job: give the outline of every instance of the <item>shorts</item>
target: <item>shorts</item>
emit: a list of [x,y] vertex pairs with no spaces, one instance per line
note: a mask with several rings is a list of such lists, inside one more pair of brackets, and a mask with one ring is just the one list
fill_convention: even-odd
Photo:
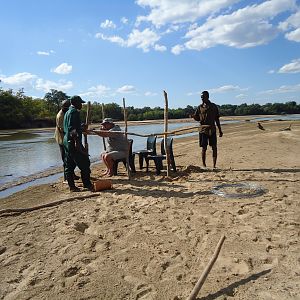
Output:
[[217,145],[217,138],[216,131],[214,131],[210,136],[204,133],[199,133],[199,146],[203,148],[207,148],[208,144],[212,147]]
[[125,151],[109,151],[111,152],[106,152],[109,157],[110,157],[114,160],[126,158],[127,156],[127,152]]

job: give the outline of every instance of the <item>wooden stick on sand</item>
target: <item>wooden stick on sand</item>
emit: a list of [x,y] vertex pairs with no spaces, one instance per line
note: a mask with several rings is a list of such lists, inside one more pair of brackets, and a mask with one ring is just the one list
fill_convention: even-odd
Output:
[[200,290],[206,279],[214,264],[217,259],[224,241],[225,240],[225,236],[223,235],[220,240],[210,261],[206,267],[198,281],[195,286],[192,292],[188,298],[186,299],[189,300],[195,300]]

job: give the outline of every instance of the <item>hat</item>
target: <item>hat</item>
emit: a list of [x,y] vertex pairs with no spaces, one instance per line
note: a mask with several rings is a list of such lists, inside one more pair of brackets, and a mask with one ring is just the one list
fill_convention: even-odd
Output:
[[109,124],[114,124],[113,121],[113,119],[111,118],[104,118],[101,124],[103,125],[104,124],[111,123]]
[[77,96],[72,96],[70,100],[71,100],[71,104],[80,103],[85,103],[85,101],[83,101],[81,97],[76,95]]
[[70,100],[64,100],[63,102],[62,100],[61,107],[64,108],[69,108],[70,104],[71,106]]

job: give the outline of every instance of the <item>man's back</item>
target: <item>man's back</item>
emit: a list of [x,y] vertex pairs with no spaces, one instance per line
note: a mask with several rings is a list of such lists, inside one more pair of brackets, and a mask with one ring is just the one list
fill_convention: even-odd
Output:
[[75,129],[78,135],[78,138],[80,142],[82,139],[82,131],[81,127],[80,114],[74,106],[71,106],[67,112],[65,113],[64,120],[64,124],[65,138],[67,138],[67,140],[70,140],[70,135],[71,131]]
[[209,103],[207,103],[199,105],[195,113],[194,119],[197,121],[200,121],[200,124],[203,125],[208,125],[215,126],[215,122],[219,119],[219,111],[217,105],[209,101]]

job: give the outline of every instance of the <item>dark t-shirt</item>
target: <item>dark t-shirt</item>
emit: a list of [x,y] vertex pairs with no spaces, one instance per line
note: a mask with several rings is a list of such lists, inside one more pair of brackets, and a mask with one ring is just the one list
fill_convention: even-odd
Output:
[[220,117],[219,112],[217,105],[209,101],[209,103],[205,104],[203,103],[197,107],[196,112],[195,110],[194,118],[195,120],[200,122],[200,124],[205,126],[201,126],[201,132],[206,133],[209,131],[207,130],[212,130],[214,133],[216,129],[215,124],[215,123],[219,118]]

